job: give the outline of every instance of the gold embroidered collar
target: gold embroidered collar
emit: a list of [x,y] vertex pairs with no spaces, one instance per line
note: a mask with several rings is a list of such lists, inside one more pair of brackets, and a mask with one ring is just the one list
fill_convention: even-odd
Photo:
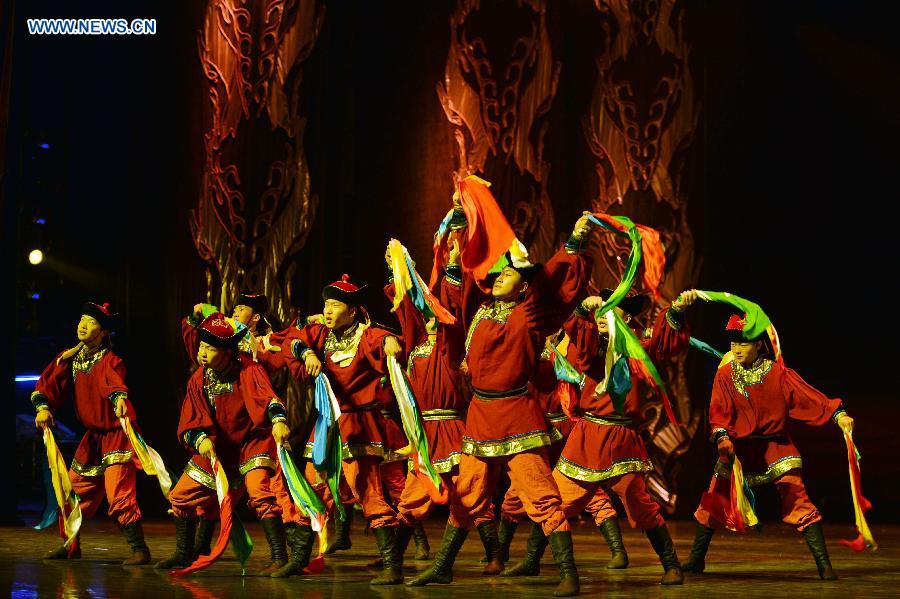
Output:
[[229,366],[226,370],[220,373],[211,368],[207,367],[204,371],[204,383],[203,388],[210,405],[215,406],[215,398],[220,395],[231,393],[233,389],[234,380],[237,378],[235,369]]
[[482,305],[475,314],[469,329],[466,341],[466,352],[468,352],[472,338],[477,327],[482,320],[487,319],[492,320],[500,324],[505,324],[514,308],[519,304],[515,301],[508,301],[494,300],[490,302]]
[[746,395],[745,387],[759,384],[772,367],[773,362],[767,358],[759,357],[750,367],[746,368],[742,366],[735,360],[731,361],[732,367],[732,379],[736,389],[741,394]]
[[72,363],[73,378],[82,372],[86,373],[90,373],[94,365],[99,362],[108,351],[105,347],[101,347],[94,351],[89,350],[85,345],[73,358]]
[[369,325],[359,322],[345,330],[340,336],[335,334],[334,330],[330,330],[325,341],[325,350],[326,354],[330,354],[330,359],[342,367],[348,367],[355,357],[363,334]]

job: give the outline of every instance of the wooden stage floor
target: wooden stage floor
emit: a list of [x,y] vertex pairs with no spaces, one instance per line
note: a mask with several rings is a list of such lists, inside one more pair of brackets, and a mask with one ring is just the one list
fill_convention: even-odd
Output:
[[[13,598],[44,597],[156,597],[209,599],[214,598],[337,598],[549,597],[558,579],[548,548],[541,578],[515,579],[483,576],[478,561],[482,550],[476,534],[471,534],[456,563],[454,584],[412,588],[402,586],[374,588],[367,584],[373,574],[364,567],[376,552],[373,536],[364,536],[360,519],[354,520],[353,549],[329,557],[324,574],[283,579],[240,576],[239,566],[229,555],[208,570],[177,580],[149,566],[127,568],[117,564],[128,553],[117,527],[105,519],[87,523],[82,537],[83,558],[65,562],[45,562],[36,558],[59,543],[54,532],[23,528],[0,528],[0,580]],[[661,569],[647,541],[636,531],[623,530],[632,565],[625,571],[606,571],[608,552],[598,530],[584,521],[573,525],[577,563],[582,580],[582,596],[646,597],[772,597],[900,597],[900,526],[876,526],[872,529],[881,547],[875,553],[856,554],[836,542],[839,537],[850,535],[851,527],[844,525],[825,526],[832,560],[840,581],[820,582],[810,555],[800,536],[776,522],[766,526],[763,536],[716,535],[710,548],[705,575],[687,574],[684,587],[659,587]],[[146,524],[147,537],[155,562],[174,550],[174,530],[170,523],[159,521]],[[693,536],[693,523],[677,522],[670,524],[681,560],[686,559]],[[256,567],[268,553],[260,527],[249,525],[256,547],[249,567]],[[521,526],[512,548],[513,562],[522,555],[529,526]],[[427,527],[433,553],[437,550],[443,523],[433,520]],[[405,568],[408,578],[431,563],[407,560]]]

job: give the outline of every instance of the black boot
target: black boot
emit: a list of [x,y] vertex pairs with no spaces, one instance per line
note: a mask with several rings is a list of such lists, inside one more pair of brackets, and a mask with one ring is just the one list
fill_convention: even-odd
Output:
[[499,538],[497,522],[493,520],[476,526],[485,550],[487,562],[483,571],[484,575],[498,575],[504,570],[504,564],[500,557],[501,548]]
[[441,546],[430,568],[420,575],[408,582],[406,586],[424,586],[431,583],[442,584],[449,584],[452,580],[452,568],[457,555],[467,536],[468,530],[454,527],[448,523],[443,536]]
[[282,520],[280,516],[263,518],[261,522],[263,529],[270,551],[270,563],[263,569],[259,573],[260,576],[269,576],[283,567],[288,563],[285,535]]
[[395,527],[382,527],[373,529],[379,549],[382,555],[383,567],[382,574],[370,581],[370,585],[391,585],[402,584],[403,580],[402,567],[404,554],[412,535],[413,528],[402,524]]
[[413,539],[416,547],[416,553],[414,559],[418,561],[428,560],[430,557],[430,545],[428,539],[421,522],[417,522],[412,534]]
[[647,537],[658,556],[665,572],[661,580],[661,585],[679,585],[683,584],[683,576],[680,563],[677,556],[670,534],[666,525],[663,525],[646,531]]
[[147,565],[151,560],[150,551],[145,541],[141,522],[138,521],[122,528],[125,539],[132,552],[131,558],[123,561],[123,565],[129,566],[138,565]]
[[578,595],[580,591],[580,587],[578,575],[574,560],[574,556],[571,533],[570,531],[555,531],[547,538],[555,561],[559,571],[561,580],[553,595],[557,597],[564,597]]
[[698,524],[694,540],[689,557],[682,567],[683,572],[702,573],[705,569],[705,557],[714,533],[714,529]]
[[46,553],[43,558],[49,560],[74,559],[78,559],[81,557],[80,540],[80,534],[77,534],[74,543],[74,547],[70,555],[68,550],[63,543],[57,548]]
[[344,509],[345,513],[345,520],[335,519],[335,532],[333,540],[328,545],[323,554],[329,555],[337,551],[349,550],[352,546],[350,535],[350,531],[354,512],[352,508]]
[[196,518],[183,518],[175,517],[176,539],[176,551],[169,557],[156,564],[156,568],[161,569],[180,569],[188,567],[193,562],[193,545],[196,532],[197,522]]
[[518,526],[518,523],[501,518],[499,528],[498,535],[500,546],[500,559],[504,564],[509,561],[509,550],[516,531]]
[[271,577],[278,578],[301,574],[305,568],[309,565],[313,543],[315,538],[315,534],[310,525],[288,525],[286,534],[291,546],[291,557],[289,563],[272,573]]
[[211,552],[212,537],[215,529],[216,521],[212,520],[200,519],[197,528],[196,537],[194,545],[194,554],[193,556],[195,560],[201,556],[209,555]]
[[828,554],[821,522],[816,522],[805,529],[802,533],[811,552],[815,560],[819,575],[822,580],[837,580],[837,576],[833,570]]
[[601,522],[599,528],[611,552],[611,558],[606,567],[608,569],[622,569],[627,568],[629,561],[622,538],[618,519],[611,517]]
[[513,567],[502,572],[500,576],[536,576],[540,574],[540,561],[549,542],[538,524],[532,524],[531,532],[527,541],[525,555],[522,561]]

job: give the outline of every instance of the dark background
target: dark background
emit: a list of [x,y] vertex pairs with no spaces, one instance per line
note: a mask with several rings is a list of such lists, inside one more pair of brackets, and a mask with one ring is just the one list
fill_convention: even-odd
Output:
[[[760,301],[778,327],[788,364],[827,394],[842,397],[856,419],[865,491],[875,505],[872,522],[897,519],[898,475],[894,426],[900,420],[893,343],[893,276],[898,270],[892,216],[897,196],[891,185],[898,170],[898,44],[893,22],[877,2],[724,2],[709,0],[682,3],[701,118],[691,166],[689,219],[703,263],[699,288],[727,290]],[[110,301],[124,319],[114,344],[129,366],[129,382],[147,438],[176,467],[186,460],[173,435],[188,365],[179,336],[178,319],[205,294],[204,268],[190,240],[187,219],[199,196],[203,162],[201,115],[206,98],[195,39],[204,17],[199,3],[93,2],[77,9],[64,2],[15,2],[2,8],[4,65],[11,65],[10,91],[0,105],[8,115],[2,180],[5,281],[3,312],[10,318],[4,374],[6,423],[27,410],[27,388],[11,388],[12,373],[38,373],[60,348],[70,346],[83,300]],[[447,60],[450,2],[331,2],[327,2],[324,30],[304,70],[305,147],[320,208],[314,231],[299,257],[305,274],[298,287],[303,311],[317,310],[320,286],[349,271],[379,287],[383,276],[382,248],[390,235],[406,241],[426,269],[429,238],[446,205],[421,204],[422,189],[452,191],[452,133],[433,90]],[[584,175],[587,149],[579,126],[595,79],[590,1],[553,1],[547,15],[555,57],[564,64],[544,156],[553,166],[549,188],[561,227],[568,227],[591,194]],[[810,494],[829,520],[852,520],[843,445],[835,428],[797,431]],[[159,33],[149,37],[28,36],[26,17],[156,17]],[[715,451],[700,437],[684,460],[678,513],[688,517],[708,481]],[[721,347],[723,314],[706,307],[690,319],[696,335]],[[715,365],[691,356],[692,390],[705,398]],[[151,482],[141,479],[142,505],[149,514],[165,513]],[[27,264],[27,253],[40,246],[48,257],[38,268]],[[20,479],[20,498],[32,490],[28,477]],[[769,502],[762,515],[777,518],[777,505]],[[376,304],[376,316],[388,321],[386,306]],[[20,471],[28,473],[19,441]]]

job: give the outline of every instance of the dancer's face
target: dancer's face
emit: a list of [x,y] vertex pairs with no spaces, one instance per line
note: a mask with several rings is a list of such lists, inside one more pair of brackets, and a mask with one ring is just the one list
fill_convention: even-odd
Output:
[[330,329],[336,329],[340,330],[349,327],[354,321],[356,314],[356,308],[338,300],[329,299],[324,302],[323,314],[324,324]]
[[102,339],[105,332],[98,321],[92,317],[87,315],[82,315],[76,330],[77,336],[79,340],[89,346]]
[[506,266],[497,276],[492,287],[492,296],[501,300],[508,301],[517,298],[527,285],[520,273],[514,269]]
[[245,325],[253,331],[260,318],[259,314],[255,313],[251,307],[240,304],[234,307],[232,318],[237,321]]
[[732,341],[730,348],[734,358],[740,365],[747,367],[752,365],[758,358],[761,347],[761,341],[751,342],[736,342]]
[[[608,320],[605,313],[603,315],[594,318],[598,328],[598,331],[601,335],[609,332]],[[626,323],[630,322],[631,316],[619,308],[618,307],[613,309],[619,317]]]
[[197,358],[201,367],[209,367],[214,370],[221,371],[226,367],[231,356],[230,350],[213,346],[205,342],[201,341],[199,346]]

